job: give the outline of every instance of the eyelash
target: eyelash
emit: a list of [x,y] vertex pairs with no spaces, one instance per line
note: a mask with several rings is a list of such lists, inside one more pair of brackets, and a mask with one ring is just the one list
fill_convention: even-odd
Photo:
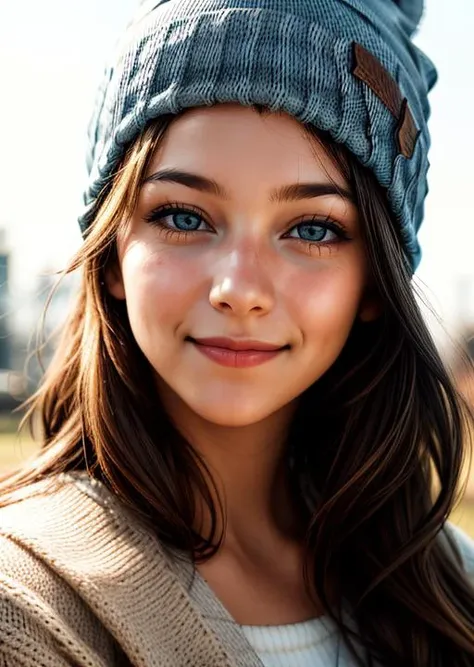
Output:
[[184,205],[177,202],[173,202],[158,207],[149,212],[144,218],[145,221],[153,225],[158,226],[165,235],[165,238],[174,238],[178,237],[184,240],[191,234],[200,232],[194,231],[185,231],[171,228],[164,224],[162,220],[168,216],[178,213],[189,213],[199,217],[208,224],[202,211],[198,208],[191,205]]
[[[343,226],[329,217],[310,216],[302,219],[295,223],[283,236],[283,238],[290,238],[298,243],[302,244],[307,248],[315,247],[319,249],[323,246],[328,246],[329,248],[336,243],[350,241],[351,237]],[[202,230],[192,230],[188,231],[171,228],[163,223],[163,219],[173,214],[180,213],[195,215],[211,228],[211,226],[207,221],[202,210],[194,206],[181,204],[177,202],[172,202],[158,207],[149,212],[144,218],[146,222],[159,227],[165,235],[165,238],[178,238],[181,240],[187,240],[188,236],[202,232]],[[317,242],[288,236],[291,231],[300,225],[312,223],[317,224],[336,234],[338,240],[329,242],[321,241]]]

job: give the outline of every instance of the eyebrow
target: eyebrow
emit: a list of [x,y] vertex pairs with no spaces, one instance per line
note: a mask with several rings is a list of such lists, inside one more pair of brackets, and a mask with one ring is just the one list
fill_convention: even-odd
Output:
[[319,183],[301,183],[284,186],[277,189],[273,190],[270,196],[270,201],[279,203],[282,202],[294,201],[332,195],[336,195],[355,203],[355,199],[349,190],[332,182],[323,182]]
[[[282,186],[271,191],[270,196],[270,201],[278,203],[334,195],[344,198],[355,203],[354,197],[349,190],[332,182],[328,181],[319,183],[300,183]],[[161,182],[176,183],[203,192],[215,195],[223,199],[230,199],[228,192],[214,180],[203,176],[184,171],[173,169],[164,169],[151,174],[142,181],[142,186],[148,183]]]
[[224,199],[230,198],[225,189],[212,179],[195,174],[179,170],[171,169],[166,169],[155,172],[143,180],[142,185],[152,182],[164,182],[175,183],[204,192],[212,194]]

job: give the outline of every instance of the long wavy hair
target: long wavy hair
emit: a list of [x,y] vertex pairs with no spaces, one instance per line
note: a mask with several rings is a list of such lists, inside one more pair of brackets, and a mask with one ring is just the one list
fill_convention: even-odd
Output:
[[[344,348],[334,365],[302,395],[287,440],[288,474],[306,526],[304,577],[309,593],[335,621],[360,665],[436,667],[462,667],[474,664],[474,593],[445,523],[457,500],[472,418],[455,389],[420,313],[397,225],[393,223],[384,191],[351,154],[314,128],[306,127],[310,140],[319,141],[347,178],[357,201],[372,282],[382,303],[382,315],[373,323],[356,322]],[[18,491],[34,481],[63,472],[84,470],[107,486],[163,542],[201,562],[216,554],[223,537],[218,530],[217,488],[205,463],[172,424],[159,401],[150,366],[132,335],[125,304],[111,297],[104,284],[105,269],[117,261],[116,236],[135,208],[139,186],[150,160],[174,118],[165,116],[152,122],[128,150],[109,187],[100,196],[94,223],[65,273],[80,272],[81,282],[75,303],[66,322],[53,359],[38,390],[25,404],[25,421],[40,437],[41,449],[34,461],[0,479],[0,505],[12,502]],[[208,535],[193,530],[196,512],[196,489],[212,517]]]

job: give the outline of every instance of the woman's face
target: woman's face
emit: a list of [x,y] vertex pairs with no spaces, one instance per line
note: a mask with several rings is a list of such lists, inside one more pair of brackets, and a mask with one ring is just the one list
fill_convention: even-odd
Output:
[[371,319],[373,308],[363,297],[366,280],[366,264],[357,211],[344,178],[319,145],[308,137],[299,123],[286,114],[262,114],[240,105],[221,105],[186,112],[175,121],[151,161],[128,231],[118,239],[120,271],[108,276],[108,288],[115,297],[126,301],[131,327],[137,343],[156,372],[157,384],[164,400],[176,399],[206,421],[227,426],[243,426],[258,422],[293,403],[298,396],[326,372],[341,352],[356,317]]

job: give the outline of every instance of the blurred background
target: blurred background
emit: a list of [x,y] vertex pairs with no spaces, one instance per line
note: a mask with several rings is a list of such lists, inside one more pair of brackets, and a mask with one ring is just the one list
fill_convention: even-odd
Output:
[[[36,387],[42,371],[34,360],[25,366],[27,355],[35,346],[35,333],[46,299],[55,277],[81,242],[77,219],[85,177],[85,134],[95,90],[109,52],[136,7],[136,0],[85,0],[69,3],[59,0],[0,2],[0,189],[0,470],[9,469],[31,454],[35,446],[26,434],[17,435],[18,414],[11,411]],[[472,38],[474,31],[474,3],[470,0],[425,0],[426,13],[415,41],[436,63],[440,79],[432,94],[430,191],[426,204],[425,220],[420,236],[424,256],[415,280],[422,297],[422,308],[440,350],[455,375],[458,386],[474,404],[474,377],[459,361],[460,347],[474,357],[474,217],[472,196],[474,192],[474,135],[472,128],[474,93]],[[76,288],[74,276],[64,282],[53,300],[45,324],[46,334],[61,323]],[[469,480],[463,501],[453,519],[474,536],[474,472]],[[44,351],[45,364],[52,353],[51,346]]]

